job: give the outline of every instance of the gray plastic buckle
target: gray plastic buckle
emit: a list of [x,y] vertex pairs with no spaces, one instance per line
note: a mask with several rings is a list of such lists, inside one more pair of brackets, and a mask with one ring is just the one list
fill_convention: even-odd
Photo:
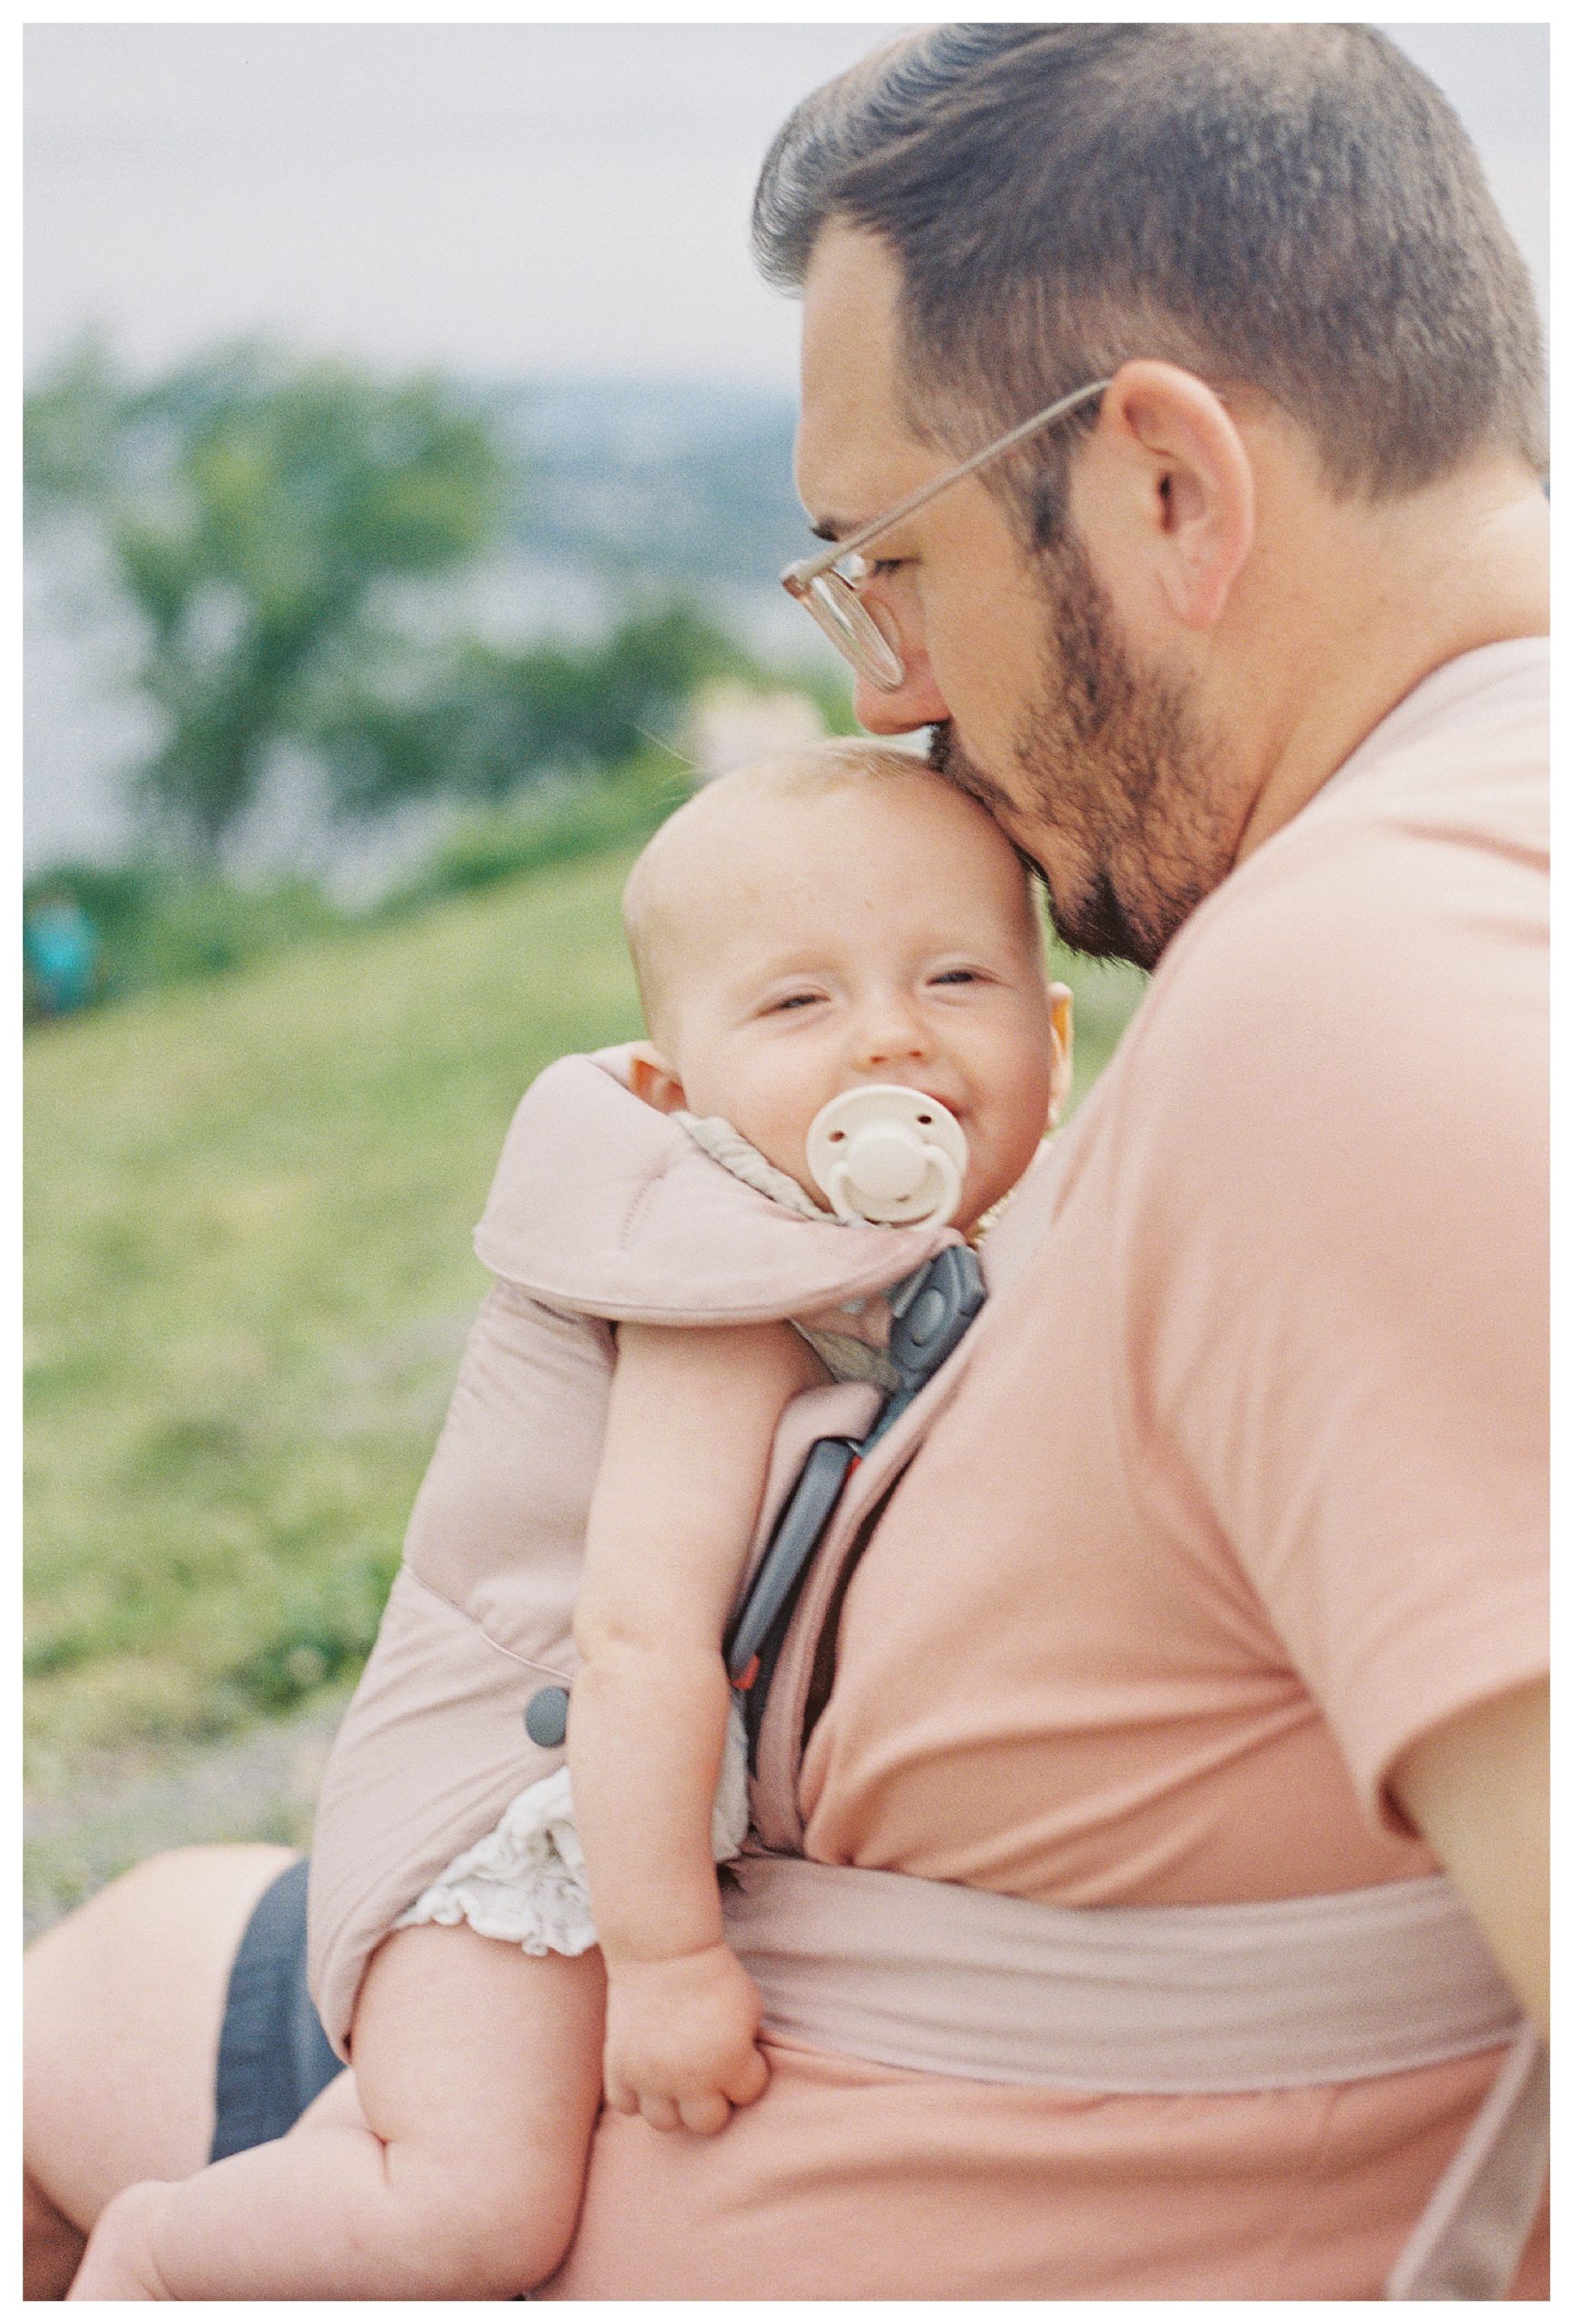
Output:
[[[815,1443],[782,1509],[742,1605],[727,1628],[723,1646],[729,1677],[744,1692],[752,1746],[756,1738],[765,1690],[799,1591],[851,1471],[925,1386],[956,1348],[988,1296],[978,1262],[969,1246],[959,1245],[947,1247],[887,1294],[892,1322],[888,1351],[900,1381],[863,1440],[823,1437]],[[526,1707],[525,1725],[532,1741],[547,1749],[559,1747],[566,1736],[568,1692],[559,1685],[539,1689]]]

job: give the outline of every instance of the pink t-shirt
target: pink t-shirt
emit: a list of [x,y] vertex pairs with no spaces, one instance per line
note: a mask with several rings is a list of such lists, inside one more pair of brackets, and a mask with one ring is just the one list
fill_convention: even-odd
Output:
[[[1547,1669],[1546,645],[1524,640],[1463,655],[1417,687],[1293,822],[1243,864],[1173,943],[1116,1059],[992,1249],[996,1287],[963,1380],[875,1527],[843,1602],[835,1684],[806,1749],[801,1791],[809,1856],[1076,1905],[1245,1901],[1367,1886],[1435,1868],[1383,1789],[1397,1756],[1439,1721]],[[1368,2298],[1375,2295],[1495,2067],[1488,2057],[1371,2083],[1234,2097],[1109,2098],[928,2078],[777,2043],[772,2089],[713,2142],[661,2136],[615,2116],[602,2124],[576,2249],[548,2296],[576,2298]],[[1543,2237],[1519,2290],[1545,2292]]]

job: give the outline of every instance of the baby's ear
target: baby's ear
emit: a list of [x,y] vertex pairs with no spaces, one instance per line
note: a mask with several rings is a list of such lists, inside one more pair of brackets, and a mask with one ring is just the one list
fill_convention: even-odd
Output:
[[1073,992],[1066,984],[1057,982],[1050,984],[1051,1017],[1054,1052],[1051,1071],[1049,1124],[1054,1127],[1071,1089],[1073,1072]]
[[651,1044],[642,1042],[634,1047],[630,1061],[630,1086],[634,1095],[654,1108],[667,1114],[687,1109],[686,1096],[682,1083],[666,1060]]

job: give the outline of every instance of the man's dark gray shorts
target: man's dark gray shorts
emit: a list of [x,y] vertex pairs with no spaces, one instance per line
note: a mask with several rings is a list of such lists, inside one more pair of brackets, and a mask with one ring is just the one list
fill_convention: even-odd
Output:
[[284,2135],[315,2096],[341,2071],[308,1992],[305,1974],[307,1859],[291,1864],[262,1894],[246,1927],[231,1969],[219,2045],[215,2095],[215,2126],[210,2159],[215,2161]]

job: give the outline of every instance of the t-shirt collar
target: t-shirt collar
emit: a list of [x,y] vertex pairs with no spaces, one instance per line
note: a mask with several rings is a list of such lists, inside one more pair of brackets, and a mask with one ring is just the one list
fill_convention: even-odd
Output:
[[1498,708],[1499,697],[1522,692],[1528,684],[1548,684],[1549,638],[1543,635],[1502,641],[1464,653],[1446,662],[1420,681],[1371,732],[1314,795],[1322,800],[1395,751],[1423,738],[1434,726],[1452,726],[1462,715]]

